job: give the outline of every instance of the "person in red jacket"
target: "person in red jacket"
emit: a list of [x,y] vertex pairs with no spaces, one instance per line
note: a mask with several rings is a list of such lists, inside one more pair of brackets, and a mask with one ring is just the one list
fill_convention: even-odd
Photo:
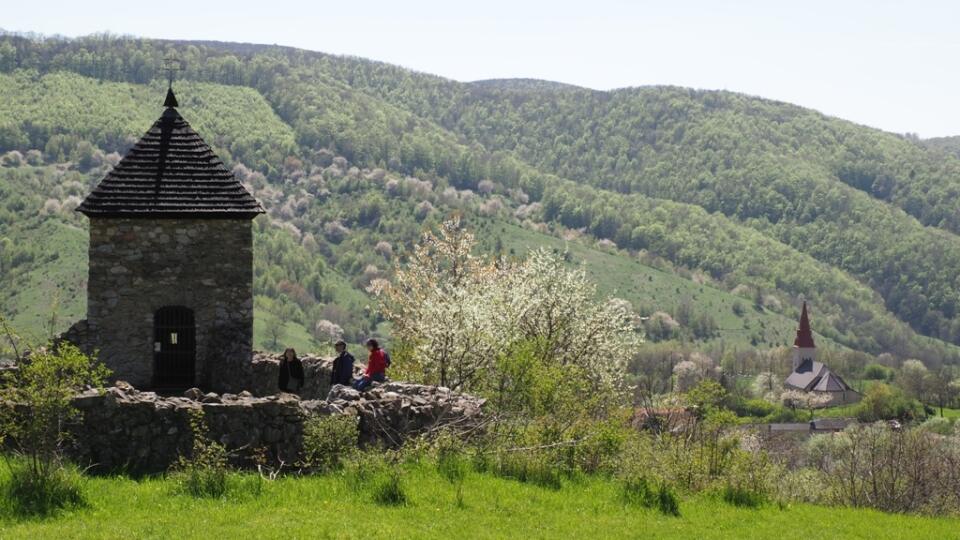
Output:
[[385,372],[387,365],[387,357],[385,352],[381,349],[377,340],[371,338],[365,343],[369,352],[367,366],[363,377],[357,380],[354,385],[354,388],[359,391],[363,391],[371,385],[374,381],[383,383],[385,379]]

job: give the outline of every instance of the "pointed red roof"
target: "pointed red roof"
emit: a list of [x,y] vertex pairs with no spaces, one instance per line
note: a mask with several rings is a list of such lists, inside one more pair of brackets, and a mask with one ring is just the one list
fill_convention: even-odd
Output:
[[811,330],[808,315],[806,302],[804,301],[802,308],[801,316],[799,326],[794,344],[795,347],[804,348],[815,348],[812,331]]

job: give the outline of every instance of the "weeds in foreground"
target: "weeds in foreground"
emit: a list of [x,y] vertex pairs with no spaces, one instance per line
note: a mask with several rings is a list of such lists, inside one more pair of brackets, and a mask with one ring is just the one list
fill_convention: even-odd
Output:
[[375,503],[390,506],[405,505],[409,500],[403,480],[403,467],[400,461],[400,455],[389,451],[386,455],[370,453],[357,455],[346,464],[345,473],[347,485],[356,493],[368,492]]
[[642,475],[625,479],[622,484],[622,496],[625,503],[629,505],[635,505],[658,510],[665,515],[680,516],[678,498],[670,487],[664,482],[652,482]]
[[441,476],[456,488],[456,505],[459,509],[464,507],[464,483],[471,465],[468,459],[464,455],[463,446],[455,439],[443,440],[438,443],[436,461],[437,469]]
[[553,466],[538,453],[514,452],[502,452],[486,465],[487,470],[497,476],[534,484],[543,487],[555,490],[561,489],[562,485],[561,471]]
[[198,498],[223,498],[229,495],[245,495],[259,496],[263,487],[263,479],[261,475],[231,475],[228,463],[228,453],[224,446],[207,438],[207,427],[202,410],[191,412],[190,424],[193,437],[193,446],[189,457],[180,456],[172,476],[179,492]]
[[346,461],[357,451],[359,434],[359,430],[356,417],[345,415],[314,416],[304,423],[304,465],[320,472],[332,471],[341,469]]
[[7,463],[10,474],[0,486],[0,513],[18,517],[38,516],[43,517],[55,514],[58,510],[81,507],[86,504],[83,494],[84,477],[76,467],[65,464],[52,469],[41,475],[36,474],[31,468],[30,462],[20,459],[9,459]]
[[[19,362],[18,369],[7,373],[4,378],[4,399],[0,406],[0,448],[12,450],[15,457],[7,460],[9,474],[2,487],[2,505],[10,512],[17,515],[48,515],[62,508],[79,505],[83,503],[82,475],[65,460],[62,450],[70,436],[66,426],[80,420],[82,413],[73,406],[72,400],[79,389],[89,386],[99,387],[108,373],[104,367],[71,344],[62,343],[51,347],[35,349],[28,362]],[[0,329],[6,333],[12,346],[16,348],[18,341],[4,319],[0,316]],[[17,358],[23,359],[17,350]]]
[[402,470],[398,467],[392,467],[379,473],[375,476],[371,487],[373,500],[377,503],[383,505],[397,506],[407,504],[408,498],[402,480]]
[[734,506],[749,508],[757,508],[763,505],[766,499],[764,495],[754,491],[740,487],[730,485],[726,485],[720,492],[720,496],[723,501]]

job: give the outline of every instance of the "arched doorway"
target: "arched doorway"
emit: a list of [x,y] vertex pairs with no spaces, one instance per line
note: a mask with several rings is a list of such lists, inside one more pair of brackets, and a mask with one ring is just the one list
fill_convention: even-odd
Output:
[[154,318],[154,384],[159,387],[189,387],[194,385],[196,346],[196,330],[193,310],[182,306],[166,306],[156,311]]

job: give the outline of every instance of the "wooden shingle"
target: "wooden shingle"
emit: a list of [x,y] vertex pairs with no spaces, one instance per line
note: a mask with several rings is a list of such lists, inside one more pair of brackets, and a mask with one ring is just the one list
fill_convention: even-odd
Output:
[[169,90],[166,102],[167,108],[146,134],[135,144],[113,170],[108,173],[76,210],[90,217],[161,218],[212,218],[251,219],[265,211],[260,204],[224,165],[220,159],[177,111],[175,95]]

